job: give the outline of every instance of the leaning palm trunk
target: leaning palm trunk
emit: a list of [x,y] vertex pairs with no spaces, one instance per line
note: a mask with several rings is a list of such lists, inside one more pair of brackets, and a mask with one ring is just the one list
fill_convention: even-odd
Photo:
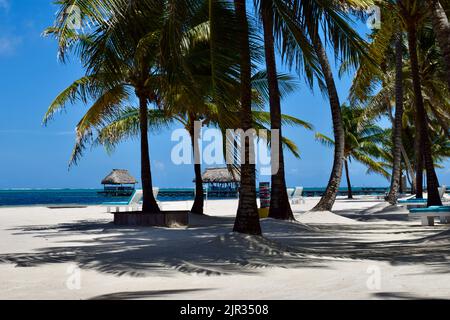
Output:
[[330,179],[327,187],[325,193],[318,204],[312,211],[331,211],[334,205],[339,189],[342,177],[344,157],[345,137],[341,111],[339,98],[334,80],[333,74],[328,59],[326,52],[323,46],[318,32],[313,33],[309,25],[309,30],[313,45],[323,72],[327,87],[332,114],[335,141],[334,162]]
[[[272,132],[278,129],[280,141],[282,140],[282,129],[281,108],[280,93],[278,84],[274,45],[273,26],[273,10],[271,6],[272,2],[265,0],[262,6],[262,15],[264,34],[265,55],[268,81],[271,119],[271,126]],[[283,148],[279,142],[277,150],[271,150],[277,155],[272,158],[272,181],[271,198],[269,216],[271,218],[283,220],[295,220],[289,201],[286,185]]]
[[446,76],[449,88],[450,90],[450,24],[447,16],[439,0],[428,0],[428,2],[432,16],[433,27],[436,35],[436,37],[444,59],[447,71]]
[[[408,33],[408,41],[410,56],[414,92],[416,103],[416,116],[419,133],[419,137],[418,141],[420,146],[416,151],[418,154],[418,161],[423,155],[424,165],[426,170],[427,176],[428,206],[441,206],[442,204],[438,189],[439,185],[437,176],[435,171],[431,148],[431,144],[428,132],[428,125],[421,87],[421,83],[417,50],[417,32],[415,24],[415,21],[410,21],[407,25]],[[419,176],[422,172],[417,172],[417,180],[420,181]]]
[[397,203],[401,179],[401,160],[402,154],[401,150],[402,142],[402,120],[404,111],[403,106],[403,43],[402,34],[400,31],[397,35],[396,46],[396,81],[395,85],[396,99],[396,108],[394,124],[393,139],[393,170],[390,191],[387,198],[388,202],[393,205]]
[[409,173],[411,181],[411,193],[414,194],[415,194],[416,184],[415,186],[416,180],[416,176],[409,157],[404,147],[403,143],[403,139],[402,138],[401,150],[402,156],[405,162],[406,166],[406,171]]
[[345,160],[344,163],[346,176],[348,189],[348,199],[353,199],[353,195],[351,183],[349,169],[348,160]]
[[141,174],[143,193],[143,209],[142,209],[144,213],[159,213],[160,211],[157,203],[153,193],[153,189],[151,171],[150,158],[149,153],[148,130],[148,116],[147,103],[148,101],[146,96],[142,94],[139,95],[140,111],[140,124],[141,146]]
[[194,157],[195,184],[195,197],[193,206],[191,210],[192,214],[204,215],[204,195],[202,174],[201,169],[200,156],[200,152],[198,143],[196,140],[197,135],[195,126],[194,117],[190,117],[191,121],[189,133],[190,133],[193,151]]
[[199,215],[203,215],[204,213],[204,194],[202,176],[201,168],[201,164],[196,164],[194,165],[196,184],[196,190],[194,202],[193,206],[191,210],[191,213]]
[[[241,184],[239,196],[239,205],[236,219],[234,227],[235,232],[254,235],[262,235],[256,199],[256,166],[250,162],[250,143],[254,142],[247,139],[243,139],[246,141],[241,141],[241,147],[245,147],[241,168]],[[241,108],[240,117],[242,129],[245,131],[251,129],[253,121],[251,103],[252,105],[251,78],[251,60],[249,38],[249,28],[246,9],[246,0],[234,0],[235,12],[240,34],[240,45],[241,91]]]
[[421,124],[416,114],[415,128],[416,126],[415,149],[416,174],[415,187],[415,192],[416,198],[421,199],[423,198],[424,188],[424,180],[423,176],[424,168],[423,154],[421,136],[421,128],[420,130]]

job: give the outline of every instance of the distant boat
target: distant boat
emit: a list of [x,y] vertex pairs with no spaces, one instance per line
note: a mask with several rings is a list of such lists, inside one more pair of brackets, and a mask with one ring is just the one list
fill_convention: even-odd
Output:
[[114,169],[110,174],[103,179],[102,184],[104,186],[104,190],[99,192],[99,194],[114,197],[120,197],[131,196],[134,192],[136,188],[137,180],[130,174],[128,170],[120,169]]

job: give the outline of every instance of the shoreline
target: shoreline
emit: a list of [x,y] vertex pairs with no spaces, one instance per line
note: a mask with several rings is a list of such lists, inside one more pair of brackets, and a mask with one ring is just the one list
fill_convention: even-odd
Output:
[[[11,190],[0,190],[0,208],[38,206],[48,207],[67,206],[97,206],[107,202],[128,201],[129,197],[125,196],[117,197],[113,197],[101,193],[102,189],[19,189]],[[173,188],[159,189],[158,201],[165,203],[177,201],[194,201],[195,189]],[[359,188],[355,188],[353,192],[356,198],[376,198],[385,195],[385,188],[373,189]],[[305,188],[303,191],[303,197],[307,199],[317,199],[326,188]],[[207,200],[211,201],[218,200],[236,200],[238,197],[225,197],[218,195],[213,192],[208,192]],[[344,187],[338,194],[338,198],[346,197],[346,192]]]

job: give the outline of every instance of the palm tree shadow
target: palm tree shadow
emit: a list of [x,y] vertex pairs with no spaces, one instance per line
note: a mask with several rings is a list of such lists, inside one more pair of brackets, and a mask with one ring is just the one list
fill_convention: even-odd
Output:
[[178,290],[157,290],[147,291],[125,292],[120,292],[98,296],[94,297],[88,300],[133,300],[153,298],[167,298],[167,296],[174,295],[184,294],[188,293],[197,292],[209,291],[213,289],[182,289]]
[[410,293],[402,292],[381,292],[379,293],[372,294],[374,295],[374,297],[385,300],[387,299],[394,300],[436,300],[431,298],[426,298],[414,295]]
[[[41,248],[31,253],[13,253],[0,255],[0,263],[14,264],[18,267],[31,267],[56,263],[77,263],[80,267],[118,276],[145,277],[151,275],[170,276],[177,272],[206,275],[255,274],[272,267],[285,268],[331,268],[326,264],[327,259],[351,259],[379,261],[385,261],[394,265],[407,264],[421,264],[431,267],[427,272],[447,273],[450,266],[450,250],[448,230],[440,228],[418,228],[403,224],[393,224],[321,225],[314,228],[297,223],[284,222],[267,219],[262,221],[265,237],[254,237],[231,233],[234,219],[202,216],[192,218],[192,226],[187,229],[142,228],[119,228],[105,220],[88,221],[48,226],[19,227],[13,230],[16,236],[25,235],[50,239],[56,246]],[[403,239],[397,237],[407,235],[407,240],[378,241],[379,237],[372,241],[367,240],[367,236],[376,236],[383,233],[390,239]],[[72,240],[74,236],[83,236],[82,240]]]
[[[106,221],[87,221],[49,226],[25,227],[16,228],[14,235],[19,236],[25,234],[50,239],[59,246],[38,249],[36,252],[19,254],[14,253],[0,255],[0,263],[10,263],[20,267],[32,267],[54,263],[75,263],[84,269],[91,269],[118,276],[145,277],[149,275],[171,276],[175,272],[202,274],[204,275],[253,274],[270,267],[320,266],[312,260],[301,259],[301,254],[282,244],[267,238],[246,236],[231,233],[234,218],[205,217],[194,217],[190,229],[141,228],[119,228]],[[85,240],[71,240],[66,238],[83,235]],[[292,228],[303,229],[302,225],[293,223]],[[85,239],[92,235],[94,239]],[[277,227],[281,230],[281,225]]]
[[335,213],[348,218],[363,222],[384,221],[389,221],[404,222],[410,220],[408,213],[409,213],[405,207],[389,205],[385,203],[380,204],[369,208],[354,209],[356,208],[336,210]]

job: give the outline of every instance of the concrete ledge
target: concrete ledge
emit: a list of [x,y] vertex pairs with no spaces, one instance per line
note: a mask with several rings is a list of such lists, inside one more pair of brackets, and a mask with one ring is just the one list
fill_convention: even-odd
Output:
[[114,224],[118,226],[134,226],[155,227],[159,227],[176,228],[185,227],[189,226],[189,211],[171,211],[167,212],[163,212],[159,214],[145,214],[141,212],[128,212],[114,213]]

